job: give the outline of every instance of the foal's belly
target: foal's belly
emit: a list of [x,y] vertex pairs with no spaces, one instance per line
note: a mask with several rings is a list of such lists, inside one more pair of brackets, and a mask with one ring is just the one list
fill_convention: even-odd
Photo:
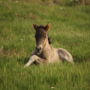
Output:
[[48,62],[51,63],[59,62],[60,61],[59,58],[58,54],[56,49],[55,48],[53,52],[51,52]]

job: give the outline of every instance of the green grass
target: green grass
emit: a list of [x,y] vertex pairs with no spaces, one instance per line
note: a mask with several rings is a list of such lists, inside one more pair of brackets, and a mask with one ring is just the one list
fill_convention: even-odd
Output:
[[[49,4],[47,5],[43,3],[33,3],[21,1],[4,0],[0,0],[0,90],[53,90],[51,89],[60,90],[90,90],[90,69],[89,71],[90,65],[90,6],[71,6],[73,7],[65,6],[61,6],[54,4]],[[53,24],[49,32],[49,36],[52,38],[53,46],[58,48],[61,47],[66,49],[71,52],[74,58],[75,64],[73,65],[66,63],[53,64],[37,66],[32,66],[24,69],[24,65],[31,53],[34,49],[35,47],[35,43],[34,34],[35,32],[32,25],[35,24],[41,24],[45,25],[49,23]]]

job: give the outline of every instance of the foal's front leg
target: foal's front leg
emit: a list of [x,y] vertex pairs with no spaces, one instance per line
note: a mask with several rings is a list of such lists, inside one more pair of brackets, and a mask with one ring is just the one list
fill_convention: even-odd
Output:
[[36,55],[32,55],[29,60],[25,65],[24,67],[27,67],[31,65],[31,64],[35,62],[39,64],[44,63],[45,63],[46,60],[45,60],[41,58]]

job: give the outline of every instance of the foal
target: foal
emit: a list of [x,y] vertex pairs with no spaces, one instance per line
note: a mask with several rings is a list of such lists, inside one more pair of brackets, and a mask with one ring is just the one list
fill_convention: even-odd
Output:
[[53,63],[61,61],[60,60],[64,61],[65,60],[69,62],[73,63],[73,59],[71,54],[66,50],[62,48],[53,48],[51,44],[50,43],[49,39],[48,34],[47,35],[50,25],[49,24],[45,26],[41,25],[39,26],[34,24],[33,26],[36,32],[35,34],[36,44],[36,48],[34,52],[32,54],[29,60],[25,65],[25,67],[26,67],[34,63],[40,64],[47,63]]

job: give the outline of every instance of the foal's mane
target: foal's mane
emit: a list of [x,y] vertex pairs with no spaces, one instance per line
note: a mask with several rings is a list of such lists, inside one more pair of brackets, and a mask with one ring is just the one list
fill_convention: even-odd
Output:
[[49,44],[52,44],[52,42],[50,37],[48,37],[48,40]]

